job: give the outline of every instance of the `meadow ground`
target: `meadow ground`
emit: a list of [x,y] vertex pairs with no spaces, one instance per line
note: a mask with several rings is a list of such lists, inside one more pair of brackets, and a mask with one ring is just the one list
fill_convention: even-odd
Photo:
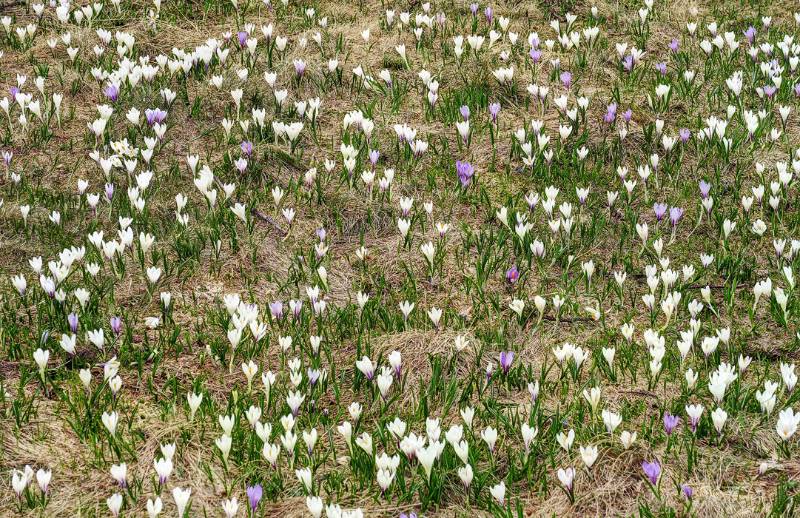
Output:
[[800,168],[800,14],[794,1],[442,1],[130,1],[41,4],[0,0],[0,471],[0,515],[47,516],[582,516],[793,516],[798,496],[797,381],[800,311],[793,271],[800,261],[800,210],[796,201]]

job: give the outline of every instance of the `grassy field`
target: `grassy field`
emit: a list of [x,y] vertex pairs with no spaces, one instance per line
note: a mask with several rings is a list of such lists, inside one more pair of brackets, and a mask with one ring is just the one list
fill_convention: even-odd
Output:
[[800,166],[800,15],[795,1],[471,1],[130,1],[41,4],[0,0],[0,516],[414,516],[794,516],[798,514],[797,375],[800,312],[793,271],[800,263],[800,208],[797,201]]

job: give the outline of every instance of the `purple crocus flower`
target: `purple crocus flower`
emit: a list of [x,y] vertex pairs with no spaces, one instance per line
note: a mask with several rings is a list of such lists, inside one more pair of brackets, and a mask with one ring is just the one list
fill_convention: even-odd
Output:
[[625,71],[630,72],[633,68],[634,64],[632,55],[626,55],[623,59],[623,67]]
[[768,85],[763,88],[764,93],[768,98],[772,98],[778,89],[773,85]]
[[158,108],[153,109],[145,109],[145,115],[146,119],[149,126],[152,126],[157,123],[162,123],[165,119],[167,115],[167,112]]
[[800,83],[797,83],[794,88],[795,95],[799,97],[800,97]]
[[410,512],[412,513],[401,513],[399,517],[400,518],[417,518],[417,514],[414,512]]
[[473,16],[476,16],[479,8],[479,4],[477,3],[472,3],[470,6],[470,10]]
[[538,64],[541,59],[542,54],[540,50],[534,47],[532,47],[529,54],[532,60],[535,64]]
[[655,70],[658,72],[662,75],[666,75],[667,71],[667,67],[666,63],[662,62],[661,63],[657,63],[655,66]]
[[466,105],[462,105],[459,110],[462,117],[464,121],[465,121],[469,120],[470,116],[470,110],[468,106]]
[[67,318],[69,327],[72,333],[76,333],[78,328],[79,322],[78,315],[74,313],[70,313]]
[[507,375],[509,371],[514,358],[514,352],[510,351],[506,352],[505,351],[500,353],[500,365],[503,371],[504,375]]
[[306,69],[306,64],[304,61],[300,60],[295,60],[294,63],[295,70],[296,74],[299,78],[303,76]]
[[16,100],[17,95],[20,93],[20,89],[15,86],[13,86],[9,88],[9,92],[12,99]]
[[249,36],[248,32],[244,31],[239,31],[237,34],[237,38],[239,43],[241,47],[245,47],[246,46],[246,42]]
[[679,50],[679,43],[677,39],[672,39],[669,45],[670,50],[675,53]]
[[661,473],[661,467],[658,461],[653,460],[655,461],[649,462],[646,461],[642,462],[642,468],[646,476],[652,485],[656,485],[658,481],[659,477]]
[[474,175],[474,167],[470,163],[466,162],[456,161],[456,171],[459,179],[462,185],[462,187],[466,187],[470,184],[471,180]]
[[756,34],[756,30],[753,26],[749,26],[747,30],[743,33],[746,38],[747,39],[749,44],[753,44]]
[[682,492],[684,496],[687,500],[691,500],[693,496],[693,489],[687,484],[682,484],[681,487]]
[[273,318],[280,320],[283,315],[283,302],[279,300],[273,302],[269,304],[270,312]]
[[663,419],[664,428],[667,435],[671,435],[680,422],[680,418],[678,416],[670,414],[669,412],[665,412]]
[[112,200],[114,192],[114,184],[112,183],[106,183],[105,186],[105,193],[106,197],[109,202]]
[[625,122],[628,123],[631,121],[632,115],[632,111],[630,108],[624,112],[622,116]]
[[263,489],[260,484],[256,484],[253,486],[247,486],[246,492],[251,510],[254,512],[258,505],[262,497],[263,493]]
[[699,185],[700,194],[702,199],[704,199],[708,198],[710,192],[711,186],[709,183],[704,180],[700,180]]
[[515,283],[519,280],[520,273],[516,265],[514,265],[506,271],[506,280],[511,284]]
[[496,103],[491,103],[489,106],[489,112],[493,123],[496,124],[497,120],[497,117],[501,109],[501,107],[500,103],[494,102]]
[[120,91],[118,86],[114,84],[109,84],[103,91],[104,94],[110,101],[115,102],[117,101],[119,97]]
[[572,80],[572,76],[571,72],[567,71],[565,71],[560,74],[560,80],[564,86],[565,88],[569,89],[571,86]]
[[665,216],[667,212],[668,206],[664,203],[655,203],[653,207],[654,213],[658,222],[662,221]]
[[320,227],[315,232],[317,237],[321,242],[325,241],[327,236],[327,232],[325,228],[324,227]]
[[608,105],[606,113],[604,117],[604,121],[609,124],[614,122],[616,118],[617,110],[617,104],[612,102],[612,103]]
[[113,316],[110,320],[110,326],[113,333],[118,338],[121,333],[122,326],[122,322],[121,318],[117,316]]
[[369,155],[369,159],[371,164],[373,168],[375,167],[378,161],[380,156],[380,152],[377,150],[370,150]]
[[681,128],[679,131],[679,137],[682,143],[686,143],[690,138],[691,137],[691,133],[689,129],[685,128]]
[[250,157],[252,154],[253,150],[253,146],[252,142],[248,141],[243,141],[241,144],[241,148],[242,152],[245,156]]
[[673,227],[677,225],[682,216],[684,212],[683,208],[675,207],[670,208],[670,220]]
[[491,6],[487,6],[484,11],[484,13],[486,20],[488,24],[491,24],[493,20],[493,10]]

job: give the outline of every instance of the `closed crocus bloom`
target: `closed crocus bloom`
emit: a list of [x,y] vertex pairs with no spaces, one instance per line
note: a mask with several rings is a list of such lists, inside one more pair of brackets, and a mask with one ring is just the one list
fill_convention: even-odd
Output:
[[341,436],[345,439],[348,448],[352,448],[352,435],[353,431],[351,423],[346,421],[337,427],[337,430]]
[[90,369],[81,369],[79,372],[79,378],[84,387],[88,390],[90,386],[92,377]]
[[110,435],[113,436],[116,434],[116,431],[119,417],[116,411],[112,411],[111,413],[103,412],[101,419],[102,422],[105,427]]
[[390,374],[383,373],[377,376],[377,381],[378,387],[382,398],[385,400],[387,398],[389,390],[392,384],[394,377]]
[[122,487],[127,487],[127,465],[124,463],[117,465],[112,465],[110,469],[110,473],[112,478]]
[[680,422],[680,417],[673,415],[668,412],[665,412],[663,418],[664,430],[667,435],[671,435]]
[[435,327],[438,328],[439,324],[443,312],[440,308],[432,307],[427,313],[429,318]]
[[148,267],[146,271],[148,281],[152,284],[155,284],[159,279],[161,275],[161,269],[153,266],[154,267]]
[[280,452],[280,448],[276,445],[269,443],[265,442],[262,451],[262,455],[265,459],[273,468],[277,466],[278,457]]
[[583,396],[590,405],[593,412],[596,412],[600,401],[601,395],[601,391],[600,387],[594,387],[590,389],[583,391]]
[[372,456],[373,450],[373,443],[372,438],[366,431],[356,438],[356,445],[358,446],[368,454],[366,455]]
[[301,483],[305,492],[310,493],[312,492],[312,474],[310,468],[304,468],[302,469],[295,470],[296,477]]
[[183,517],[188,505],[191,495],[191,489],[183,489],[178,487],[174,487],[172,491],[173,498],[177,509],[177,514],[179,517]]
[[501,481],[500,483],[490,488],[490,492],[497,502],[501,507],[504,505],[505,498],[506,488],[504,481]]
[[52,476],[52,470],[39,469],[36,473],[36,477],[37,483],[40,489],[43,493],[47,493]]
[[44,350],[40,348],[33,352],[33,356],[34,360],[38,367],[40,377],[44,378],[45,372],[46,367],[49,359],[50,353],[48,350]]
[[589,446],[585,447],[581,446],[579,449],[582,460],[587,467],[587,468],[591,469],[595,462],[598,456],[598,450],[597,446]]
[[460,441],[463,436],[463,426],[459,425],[452,425],[448,430],[445,435],[446,439],[449,444],[454,445]]
[[253,486],[247,486],[246,492],[248,499],[248,504],[252,513],[255,513],[257,507],[262,497],[263,493],[263,489],[260,484],[256,484]]
[[165,459],[172,460],[176,451],[176,443],[170,443],[168,444],[160,444],[160,450]]
[[321,518],[322,512],[324,506],[323,501],[320,497],[314,496],[306,496],[306,502],[307,508],[312,517],[313,518]]
[[559,480],[564,487],[568,492],[571,492],[573,488],[573,484],[575,473],[575,469],[571,467],[565,469],[561,468],[557,471],[557,476]]
[[388,470],[383,469],[379,469],[376,474],[377,482],[383,494],[386,491],[394,480],[395,472]]
[[241,367],[247,381],[248,387],[248,393],[252,386],[252,381],[256,374],[257,374],[258,368],[257,364],[251,360],[251,361],[244,363],[243,362]]
[[469,429],[471,429],[475,411],[473,407],[468,406],[460,409],[460,414],[465,425]]
[[361,373],[369,380],[373,378],[375,370],[375,365],[367,356],[363,356],[362,359],[356,362],[356,366]]
[[311,454],[317,441],[318,437],[318,433],[315,427],[309,432],[303,431],[303,439],[309,453]]
[[436,448],[432,446],[427,446],[429,447],[418,449],[417,456],[419,461],[426,475],[427,480],[430,481],[433,465],[437,457],[437,453]]
[[12,276],[12,284],[19,294],[21,296],[25,294],[27,287],[27,282],[24,276],[20,275]]
[[465,464],[464,466],[458,469],[458,474],[459,478],[464,486],[468,488],[471,484],[473,477],[473,470],[470,464]]
[[491,452],[493,452],[497,439],[498,435],[497,430],[491,427],[488,427],[481,432],[481,437],[484,441]]
[[699,423],[701,416],[703,412],[703,406],[698,404],[693,405],[687,405],[685,409],[689,420],[689,425],[693,432],[695,432]]
[[226,518],[231,518],[235,517],[238,513],[239,509],[239,505],[238,501],[234,496],[234,498],[223,500],[221,505]]
[[728,417],[728,414],[723,409],[718,407],[717,409],[713,411],[711,415],[713,424],[718,433],[721,434]]
[[154,467],[159,479],[159,484],[162,485],[166,483],[172,471],[173,467],[172,461],[167,458],[162,458],[154,462]]
[[119,516],[122,506],[123,502],[123,498],[121,494],[116,493],[106,499],[106,503],[110,512],[114,517]]
[[401,353],[396,350],[389,353],[388,360],[391,366],[394,371],[395,376],[399,378],[401,373],[402,364],[402,360]]
[[190,421],[192,421],[197,411],[202,403],[203,397],[202,393],[199,394],[191,392],[187,394],[187,400],[190,410]]
[[218,423],[221,428],[226,435],[231,435],[235,421],[235,415],[218,415]]
[[98,329],[93,331],[87,331],[86,337],[89,342],[99,349],[103,349],[105,342],[104,332],[103,329]]
[[625,449],[629,449],[637,439],[637,432],[630,432],[626,430],[620,434],[620,440],[624,448]]
[[28,474],[29,466],[26,466],[26,471],[12,470],[12,488],[18,497],[21,497],[27,486],[28,486],[29,480]]
[[232,439],[230,435],[224,434],[215,440],[215,446],[219,449],[222,456],[224,462],[227,462],[228,457],[232,444]]
[[642,463],[642,468],[645,475],[651,484],[656,485],[660,477],[661,473],[661,468],[660,464],[656,461],[648,462],[646,461]]

